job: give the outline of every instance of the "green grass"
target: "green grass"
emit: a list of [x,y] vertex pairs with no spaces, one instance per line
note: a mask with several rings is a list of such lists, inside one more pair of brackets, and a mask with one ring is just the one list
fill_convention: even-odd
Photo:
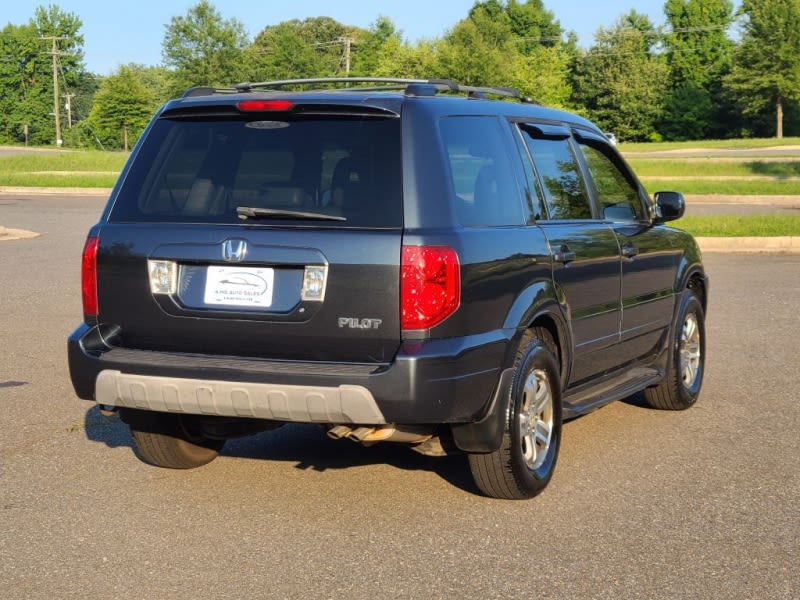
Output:
[[650,194],[657,191],[679,191],[685,194],[698,195],[741,195],[746,196],[751,195],[755,196],[762,195],[800,195],[800,180],[772,181],[724,180],[696,180],[664,179],[650,180],[646,177],[642,177],[642,182]]
[[679,142],[637,143],[619,143],[620,152],[650,152],[676,150],[707,149],[737,149],[762,148],[800,145],[800,137],[789,137],[780,139],[774,138],[735,139],[727,140],[710,140]]
[[0,157],[0,186],[49,187],[112,187],[128,155],[122,152],[110,152],[88,151],[83,152],[67,151],[41,152]]
[[627,160],[639,177],[657,176],[726,177],[746,177],[751,176],[774,177],[800,177],[800,161],[792,160],[777,162],[770,162],[749,160],[739,162],[717,161],[705,158],[692,160],[660,159],[642,159],[633,158]]
[[41,152],[26,154],[19,154],[0,157],[0,173],[15,171],[66,171],[70,170],[79,171],[120,171],[129,154],[122,152],[76,151],[62,151],[58,152]]
[[5,174],[0,172],[0,186],[13,187],[54,187],[77,188],[112,188],[117,180],[117,175],[100,175],[76,173],[67,175],[63,174],[55,175],[16,173]]
[[684,230],[698,237],[762,237],[785,236],[800,236],[800,215],[760,215],[756,216],[686,216],[669,224],[673,227]]

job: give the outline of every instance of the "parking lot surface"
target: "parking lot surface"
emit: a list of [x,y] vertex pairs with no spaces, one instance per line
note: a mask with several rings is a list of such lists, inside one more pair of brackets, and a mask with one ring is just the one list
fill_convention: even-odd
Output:
[[800,256],[714,254],[705,258],[711,279],[706,380],[698,405],[684,413],[649,410],[635,397],[566,424],[557,474],[544,494],[529,502],[498,501],[480,497],[471,483],[464,457],[426,458],[398,445],[362,446],[328,439],[317,427],[296,425],[229,443],[220,458],[200,470],[172,471],[150,467],[135,459],[127,430],[116,417],[107,418],[72,393],[66,365],[66,336],[80,319],[79,259],[86,231],[102,209],[104,198],[0,195],[0,221],[5,227],[37,231],[40,237],[0,242],[0,598],[479,598],[798,598],[800,542],[800,410],[798,406]]

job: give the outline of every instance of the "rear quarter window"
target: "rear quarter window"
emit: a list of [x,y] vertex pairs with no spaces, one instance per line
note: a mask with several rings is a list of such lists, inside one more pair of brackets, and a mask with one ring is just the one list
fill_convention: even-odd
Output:
[[524,224],[523,207],[520,192],[511,162],[514,158],[508,149],[513,143],[504,128],[504,122],[495,117],[455,116],[440,120],[440,132],[449,165],[452,194],[456,216],[460,224],[466,226],[496,226],[519,225]]

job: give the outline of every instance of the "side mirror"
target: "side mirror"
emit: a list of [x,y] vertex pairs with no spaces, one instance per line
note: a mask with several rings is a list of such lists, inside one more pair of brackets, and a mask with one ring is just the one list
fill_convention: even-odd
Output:
[[661,223],[678,219],[683,216],[685,209],[685,202],[683,194],[679,192],[661,191],[663,192],[656,192],[654,196],[656,212],[654,223]]

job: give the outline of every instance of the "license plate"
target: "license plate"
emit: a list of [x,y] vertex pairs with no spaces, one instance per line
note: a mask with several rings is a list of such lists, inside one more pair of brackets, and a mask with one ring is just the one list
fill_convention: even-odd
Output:
[[274,269],[268,268],[233,267],[207,266],[204,303],[213,306],[229,306],[267,308],[271,306],[273,298]]

